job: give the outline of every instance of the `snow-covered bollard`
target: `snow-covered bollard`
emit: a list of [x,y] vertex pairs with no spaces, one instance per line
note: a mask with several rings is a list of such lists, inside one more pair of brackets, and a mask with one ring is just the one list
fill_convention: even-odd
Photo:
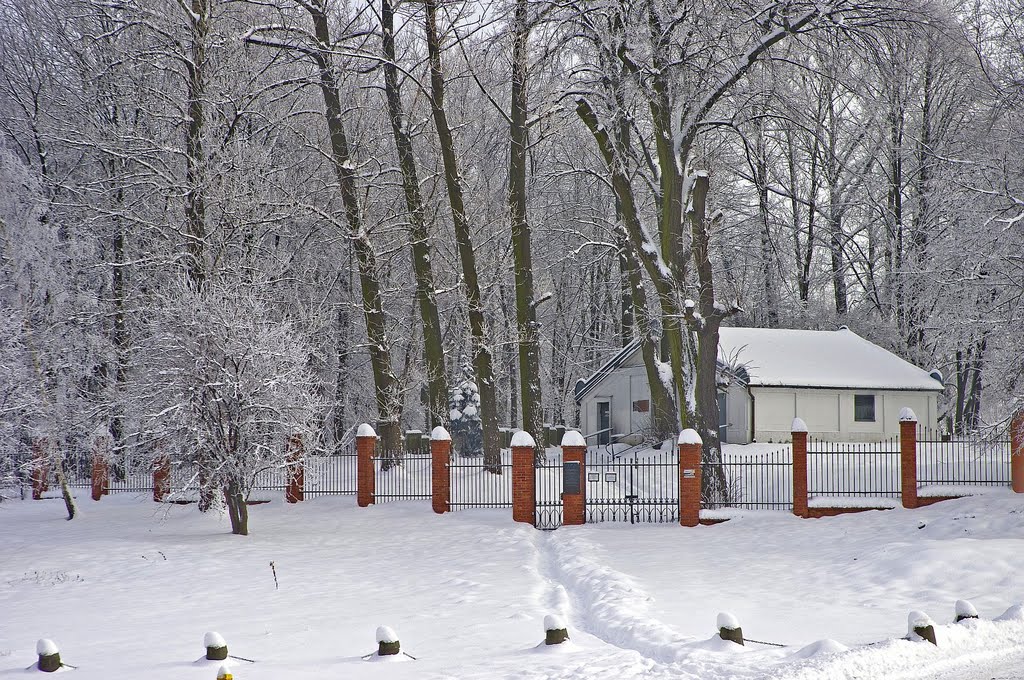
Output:
[[228,658],[228,650],[226,642],[222,636],[216,632],[207,632],[204,636],[204,645],[206,648],[206,659],[222,661]]
[[908,618],[908,638],[913,639],[917,637],[933,644],[937,645],[934,628],[934,623],[925,613],[915,610],[909,613]]
[[966,600],[957,600],[955,603],[955,622],[959,622],[968,619],[978,619],[979,617],[977,610],[972,603]]
[[217,674],[217,680],[233,680],[233,675],[229,666],[224,664],[219,667]]
[[721,639],[733,642],[740,645],[744,645],[742,629],[737,618],[731,614],[726,612],[720,612],[717,617],[717,626],[719,630],[719,635]]
[[544,617],[545,639],[545,645],[554,645],[561,644],[569,640],[566,623],[563,618],[557,615],[549,614]]
[[54,672],[60,669],[62,665],[58,647],[54,641],[47,639],[41,639],[37,641],[36,650],[38,657],[37,667],[39,671],[46,672]]
[[387,656],[398,655],[400,652],[400,642],[394,630],[387,626],[379,626],[376,631],[376,638],[378,645],[377,656]]

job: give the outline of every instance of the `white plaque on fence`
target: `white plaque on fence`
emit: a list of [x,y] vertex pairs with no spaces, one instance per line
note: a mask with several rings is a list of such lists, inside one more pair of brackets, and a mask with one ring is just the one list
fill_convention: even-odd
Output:
[[587,482],[600,482],[601,478],[601,474],[598,472],[587,472]]
[[617,480],[617,472],[606,472],[604,477],[606,483],[615,483]]
[[695,478],[695,469],[684,469],[683,472],[683,477],[689,479]]

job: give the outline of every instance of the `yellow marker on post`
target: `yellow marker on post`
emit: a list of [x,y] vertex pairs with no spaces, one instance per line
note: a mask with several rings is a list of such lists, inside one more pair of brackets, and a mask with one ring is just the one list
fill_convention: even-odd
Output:
[[221,665],[218,671],[217,680],[233,680],[233,676],[230,669],[227,665]]

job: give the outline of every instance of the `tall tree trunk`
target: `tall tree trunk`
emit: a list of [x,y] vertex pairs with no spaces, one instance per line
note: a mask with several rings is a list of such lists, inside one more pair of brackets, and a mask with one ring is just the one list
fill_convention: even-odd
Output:
[[485,470],[501,475],[500,441],[498,426],[496,389],[491,346],[487,341],[484,311],[469,221],[466,212],[463,187],[453,135],[447,119],[444,103],[445,84],[438,31],[436,21],[436,0],[425,0],[425,26],[430,66],[432,113],[441,148],[447,189],[462,272],[472,339],[472,362],[479,393]]
[[411,138],[405,120],[401,99],[394,36],[394,17],[390,0],[382,0],[381,24],[386,98],[393,135],[399,158],[406,204],[409,212],[412,258],[417,290],[417,299],[423,330],[424,354],[427,373],[427,407],[430,427],[447,425],[448,402],[447,377],[440,324],[435,296],[435,288],[428,243],[429,233],[426,222]]
[[245,536],[248,535],[248,508],[245,495],[242,484],[239,481],[232,479],[228,483],[224,489],[225,504],[228,511],[232,534]]
[[205,221],[205,162],[203,146],[204,119],[203,98],[205,91],[206,44],[210,26],[210,9],[209,0],[191,0],[191,12],[187,13],[191,30],[189,55],[185,62],[187,73],[187,117],[185,147],[186,153],[186,185],[185,204],[186,220],[185,231],[187,255],[186,266],[190,280],[197,289],[203,286],[206,278],[205,251],[206,234]]
[[508,201],[511,222],[515,280],[521,399],[523,429],[532,435],[540,450],[542,444],[542,413],[540,363],[540,334],[536,314],[537,301],[534,296],[530,229],[527,218],[527,79],[528,41],[529,35],[528,0],[516,0],[513,27],[513,44],[511,84],[509,182]]
[[382,451],[398,452],[402,444],[400,426],[402,407],[400,384],[393,370],[391,356],[391,343],[386,331],[386,324],[375,252],[364,224],[357,187],[355,172],[356,163],[350,151],[342,117],[342,108],[333,63],[333,47],[323,0],[313,0],[302,4],[312,19],[317,46],[312,55],[318,70],[320,90],[324,101],[334,169],[338,180],[350,239],[356,256],[361,287],[363,308],[369,343],[369,351],[375,386],[375,397],[378,413],[377,431],[381,439]]

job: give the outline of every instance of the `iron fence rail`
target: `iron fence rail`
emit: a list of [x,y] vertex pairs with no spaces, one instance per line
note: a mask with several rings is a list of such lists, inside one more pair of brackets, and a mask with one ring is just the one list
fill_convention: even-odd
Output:
[[749,510],[779,510],[790,511],[793,507],[793,478],[792,449],[788,447],[778,450],[752,454],[729,456],[718,463],[702,463],[702,475],[705,479],[724,480],[724,488],[710,497],[702,493],[702,508],[710,509],[733,508]]
[[678,452],[674,450],[641,457],[635,456],[602,460],[597,456],[592,456],[586,467],[586,522],[666,523],[679,521],[679,463]]
[[432,459],[429,453],[382,452],[372,457],[375,471],[375,486],[373,498],[375,502],[387,502],[405,500],[420,500],[432,498]]
[[922,428],[918,431],[917,448],[917,477],[919,485],[948,485],[1001,486],[1010,484],[1012,446],[1008,430],[997,432],[994,436],[969,439],[952,439],[933,430]]
[[454,511],[470,508],[512,508],[512,463],[506,456],[493,471],[486,467],[481,456],[462,456],[453,453],[447,465],[449,473],[449,508]]
[[535,490],[535,528],[549,530],[561,527],[563,520],[563,504],[562,500],[563,482],[563,466],[560,457],[555,460],[546,460],[536,463],[534,468]]
[[898,438],[892,438],[876,443],[847,443],[813,440],[809,438],[807,448],[808,484],[808,495],[812,497],[860,497],[899,498],[902,492],[901,473],[901,452]]

